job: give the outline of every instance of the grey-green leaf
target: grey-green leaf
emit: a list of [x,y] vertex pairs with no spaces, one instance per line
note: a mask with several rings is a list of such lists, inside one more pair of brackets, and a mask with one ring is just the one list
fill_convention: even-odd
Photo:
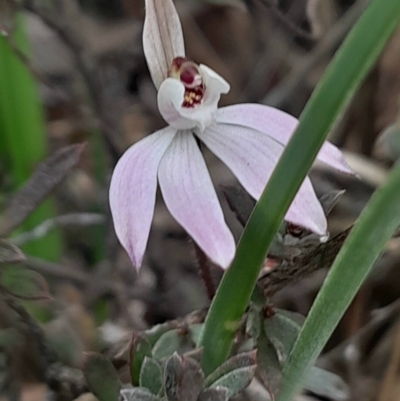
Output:
[[88,353],[83,366],[83,373],[90,391],[97,397],[99,401],[118,401],[121,388],[121,384],[118,375],[111,362],[111,361],[101,354],[93,353]]
[[161,336],[156,342],[152,351],[154,359],[155,358],[158,360],[167,357],[171,356],[174,352],[178,352],[181,354],[191,351],[195,349],[198,337],[202,327],[203,326],[199,324],[190,326],[188,333],[182,334],[181,330],[177,329],[168,331]]
[[125,389],[121,390],[121,394],[123,399],[123,401],[160,401],[160,399],[155,395],[148,390],[148,389],[140,387],[137,387],[133,388]]
[[306,378],[304,387],[308,390],[321,397],[329,398],[330,400],[337,401],[344,401],[349,399],[349,389],[345,382],[338,376],[328,371],[321,369],[317,367],[312,367]]
[[153,347],[157,341],[161,338],[161,336],[170,331],[174,328],[171,322],[166,322],[152,327],[144,332],[144,335],[151,345]]
[[296,340],[301,329],[301,325],[294,319],[286,313],[282,311],[277,311],[274,316],[265,319],[264,324],[264,330],[266,335],[278,351],[279,355],[282,360],[286,359]]
[[200,393],[204,386],[204,375],[198,362],[193,359],[179,356],[176,352],[166,361],[164,372],[164,386],[165,394],[168,400],[169,401],[196,401]]
[[181,401],[196,401],[198,397],[204,386],[204,375],[200,365],[196,360],[187,357],[183,357],[182,360],[183,373],[182,378],[178,385],[178,399]]
[[207,377],[205,381],[205,386],[208,387],[215,384],[217,382],[222,378],[228,374],[240,368],[251,367],[255,366],[256,362],[257,351],[251,351],[236,355],[225,362]]
[[139,382],[141,387],[146,388],[152,393],[158,396],[162,390],[163,380],[162,370],[160,365],[155,359],[145,356],[144,360],[141,367],[140,376]]
[[250,309],[248,313],[248,317],[246,323],[246,333],[248,333],[252,339],[257,340],[260,334],[261,330],[261,326],[262,322],[261,317],[261,312],[255,308],[254,307],[250,307]]
[[239,392],[243,390],[249,385],[253,378],[255,373],[256,367],[255,365],[251,366],[248,366],[236,369],[223,376],[211,385],[212,388],[226,387],[228,391],[228,398],[238,394]]
[[139,381],[142,364],[146,356],[147,357],[152,357],[152,351],[151,346],[147,339],[140,335],[133,334],[131,342],[129,358],[129,363],[132,385],[138,385]]
[[224,387],[220,386],[220,387],[207,388],[202,391],[199,396],[198,401],[228,401],[229,397],[228,396],[228,389]]
[[182,377],[183,373],[183,365],[182,358],[175,352],[166,362],[164,370],[164,390],[168,401],[178,401],[178,385]]
[[278,358],[276,349],[272,343],[267,337],[264,332],[261,332],[259,337],[257,341],[258,355],[258,372],[265,386],[271,394],[276,395],[279,390],[282,377],[282,368],[280,362]]

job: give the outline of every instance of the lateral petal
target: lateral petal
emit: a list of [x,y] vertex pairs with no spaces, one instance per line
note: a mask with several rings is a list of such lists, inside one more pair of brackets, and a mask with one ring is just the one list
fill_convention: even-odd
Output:
[[[258,200],[274,169],[283,151],[283,146],[268,136],[258,131],[248,128],[227,124],[214,124],[203,133],[199,137],[212,152],[226,164],[251,196]],[[304,227],[322,236],[326,236],[327,224],[325,216],[308,177],[307,176],[288,211],[285,217],[287,221]]]
[[113,173],[110,186],[110,205],[116,233],[119,240],[129,255],[135,267],[140,268],[147,243],[154,211],[157,182],[157,172],[160,160],[176,134],[176,130],[171,127],[167,127],[141,140],[129,148],[118,162]]
[[[219,109],[216,115],[216,119],[219,123],[238,125],[254,129],[266,134],[278,142],[284,145],[288,143],[298,124],[298,120],[289,114],[273,107],[257,104],[238,104]],[[341,151],[331,143],[326,141],[317,156],[317,160],[341,172],[353,175],[355,174],[346,161]]]
[[235,242],[233,236],[225,222],[222,210],[208,171],[204,160],[192,134],[187,131],[180,131],[176,136],[162,158],[158,172],[160,187],[166,204],[173,217],[177,220],[193,239],[208,256],[214,262],[223,268],[228,268],[235,254]]
[[184,40],[180,20],[172,0],[145,0],[146,12],[143,31],[143,48],[147,63],[154,83],[158,90],[163,80],[167,78],[169,68],[171,67],[173,59],[179,56],[184,57],[185,53]]

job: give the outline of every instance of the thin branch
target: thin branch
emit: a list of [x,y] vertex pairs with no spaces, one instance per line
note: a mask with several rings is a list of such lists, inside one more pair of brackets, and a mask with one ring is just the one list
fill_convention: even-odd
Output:
[[90,60],[91,68],[85,58],[85,50],[74,30],[69,29],[68,22],[54,18],[48,13],[35,6],[33,0],[23,0],[18,6],[23,10],[30,12],[35,15],[50,29],[56,34],[69,50],[75,62],[77,68],[85,83],[90,100],[95,113],[100,123],[100,127],[109,146],[112,153],[116,160],[119,158],[122,147],[117,138],[113,124],[107,116],[107,112],[106,108],[103,104],[104,97],[101,85],[99,81],[94,60]]
[[276,107],[280,107],[289,97],[293,96],[295,91],[306,79],[311,69],[333,51],[340,43],[368,5],[369,0],[358,0],[347,12],[303,59],[297,64],[295,69],[287,75],[277,87],[266,95],[262,101],[263,104],[267,104]]
[[26,328],[22,333],[24,335],[23,350],[29,355],[32,349],[37,348],[38,352],[35,353],[37,365],[43,378],[50,388],[57,392],[58,399],[63,400],[72,400],[87,391],[87,387],[81,371],[64,365],[58,360],[58,356],[49,345],[44,332],[22,305],[16,302],[9,296],[1,292],[1,299],[9,309],[15,313]]
[[82,227],[102,224],[106,221],[103,215],[95,213],[70,213],[46,220],[30,231],[22,233],[11,240],[16,245],[21,246],[27,243],[41,238],[47,235],[53,229],[61,227]]
[[276,19],[283,24],[283,26],[293,33],[295,35],[302,39],[306,40],[310,42],[315,42],[316,40],[313,34],[304,30],[298,26],[283,13],[282,12],[274,0],[260,0],[262,4],[271,10],[271,12]]
[[67,265],[63,265],[50,262],[38,258],[32,257],[27,257],[21,264],[41,274],[51,277],[55,279],[68,280],[73,282],[78,285],[87,285],[92,279],[90,275],[73,268]]

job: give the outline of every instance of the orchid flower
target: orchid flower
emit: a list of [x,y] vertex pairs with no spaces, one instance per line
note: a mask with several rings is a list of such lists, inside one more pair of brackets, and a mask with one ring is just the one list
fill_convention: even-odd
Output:
[[[229,168],[252,197],[258,200],[298,122],[296,118],[275,108],[256,104],[242,104],[218,108],[218,103],[222,94],[228,93],[230,86],[222,77],[205,65],[198,65],[185,57],[184,41],[180,21],[172,0],[146,0],[146,12],[143,35],[144,52],[153,82],[158,90],[158,108],[168,126],[139,141],[128,149],[118,163],[112,177],[110,191],[110,204],[117,236],[137,268],[141,266],[149,234],[155,206],[156,190],[158,181],[166,205],[172,215],[212,261],[223,268],[229,267],[235,253],[235,240],[224,219],[223,212],[200,149],[196,141],[197,138]],[[306,228],[323,237],[327,235],[327,222],[310,180],[307,176],[284,219],[289,222]],[[341,153],[334,145],[325,142],[316,159],[342,172],[352,173]]]

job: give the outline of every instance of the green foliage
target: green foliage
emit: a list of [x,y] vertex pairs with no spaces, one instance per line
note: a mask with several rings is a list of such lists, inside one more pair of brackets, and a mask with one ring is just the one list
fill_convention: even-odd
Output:
[[284,379],[280,401],[287,401],[291,400],[297,389],[302,383],[305,376],[323,348],[330,336],[382,251],[384,246],[393,234],[400,224],[400,163],[397,163],[386,184],[376,192],[357,222],[337,257],[313,306],[286,363],[284,370]]
[[153,394],[158,395],[161,393],[163,386],[163,376],[161,367],[159,363],[154,359],[146,356],[142,364],[140,374],[140,378],[139,382],[140,386],[149,389]]
[[111,362],[104,355],[93,353],[88,353],[83,368],[83,372],[89,389],[98,399],[100,401],[118,401],[121,388],[122,388],[118,375]]
[[132,338],[130,349],[129,360],[129,364],[131,379],[133,385],[138,385],[140,377],[141,372],[142,364],[146,357],[152,357],[152,351],[151,346],[147,339],[139,335],[134,334]]
[[153,349],[153,356],[158,359],[161,359],[170,355],[177,351],[182,354],[195,348],[197,343],[198,337],[202,329],[203,325],[196,324],[198,325],[192,325],[187,331],[179,329],[174,330],[170,330],[162,334],[155,343]]
[[[0,132],[1,154],[6,160],[6,165],[16,188],[25,183],[32,173],[38,162],[44,159],[46,155],[46,132],[43,112],[38,95],[35,81],[28,70],[17,57],[9,46],[5,38],[0,36]],[[60,258],[62,249],[60,235],[57,231],[26,245],[23,250],[33,255],[56,261]],[[46,219],[54,216],[54,208],[51,201],[46,201],[28,218],[22,228],[24,230],[30,230]],[[15,42],[23,52],[27,52],[28,44],[23,28],[23,16],[18,14],[15,20],[16,28],[14,35]]]
[[333,125],[376,60],[400,20],[400,2],[396,0],[373,0],[340,48],[301,116],[299,126],[283,154],[269,182],[253,212],[240,241],[233,264],[225,274],[209,311],[199,345],[204,347],[202,365],[205,372],[209,373],[222,363],[229,355],[239,322],[247,307],[261,267],[271,244],[292,201]]
[[[94,353],[88,353],[83,366],[83,371],[89,390],[101,401],[107,401],[118,400],[120,394],[125,401],[160,401],[161,399],[169,401],[227,401],[229,397],[237,394],[248,386],[254,376],[256,368],[256,352],[252,352],[239,354],[227,361],[211,375],[206,380],[199,362],[193,357],[198,357],[198,350],[182,355],[175,352],[162,360],[157,360],[153,357],[146,355],[140,365],[139,387],[135,386],[122,387],[118,374],[111,363],[105,356]],[[136,350],[136,358],[138,354],[138,348],[146,349],[146,353],[152,352],[148,348],[149,342],[141,335],[135,335],[133,344],[131,348]],[[131,366],[135,355],[130,361]]]

